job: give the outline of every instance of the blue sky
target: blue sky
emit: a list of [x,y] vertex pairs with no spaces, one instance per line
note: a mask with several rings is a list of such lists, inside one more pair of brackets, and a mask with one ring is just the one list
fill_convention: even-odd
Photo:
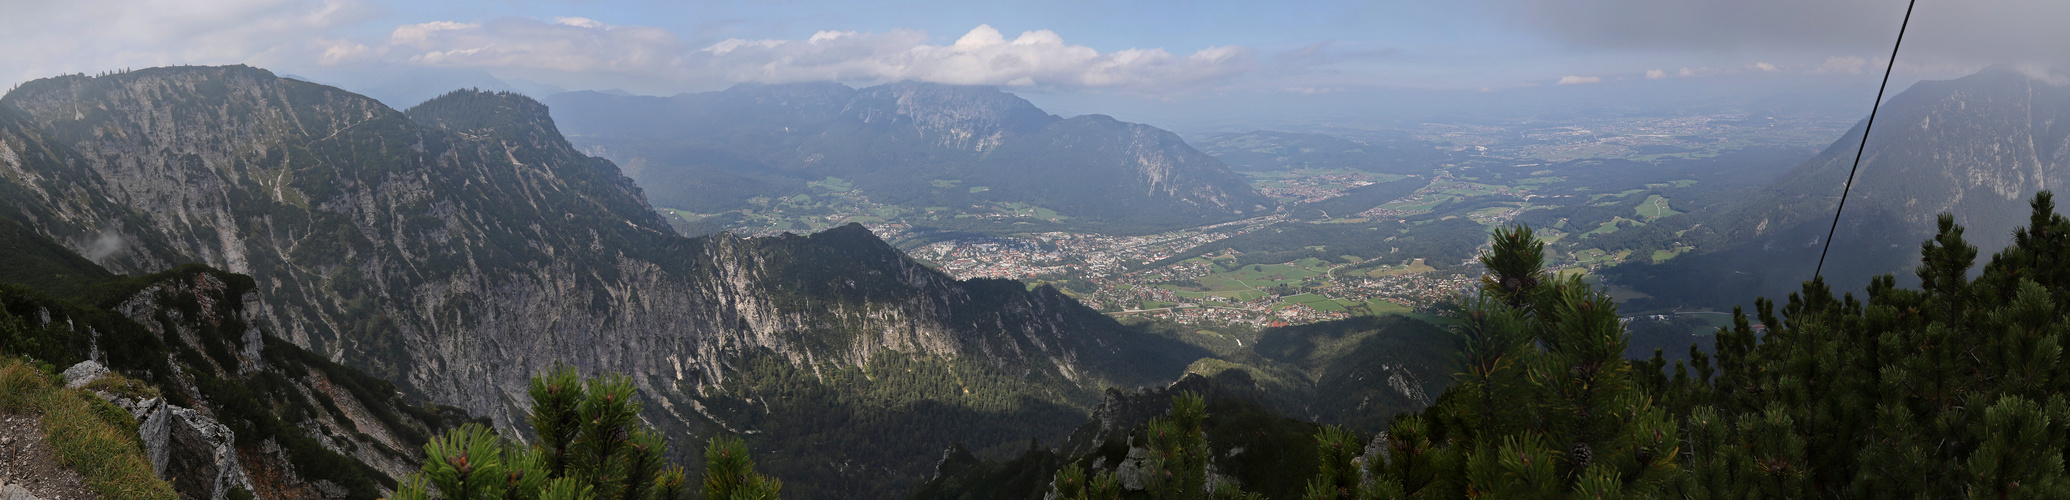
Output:
[[[1581,95],[1616,97],[1621,91],[1548,89],[1602,87],[1698,98],[1713,90],[1759,92],[1846,88],[1875,80],[1905,4],[1896,0],[1503,0],[1326,2],[916,1],[911,2],[747,1],[474,0],[446,2],[382,0],[213,0],[208,2],[0,0],[0,84],[59,74],[176,64],[251,64],[397,100],[416,98],[409,86],[465,85],[488,77],[527,92],[613,88],[659,95],[720,89],[741,82],[775,83],[831,79],[859,85],[898,80],[1000,85],[1067,114],[1098,112],[1172,120],[1204,120],[1218,114],[1270,121],[1269,103],[1295,101],[1323,109],[1422,99],[1473,101],[1471,93],[1516,93],[1554,100]],[[2070,57],[2070,35],[2057,24],[2070,17],[2070,2],[2051,0],[1930,0],[1921,7],[1898,63],[1899,81],[1958,76],[1990,64],[2015,63],[2058,74]]]

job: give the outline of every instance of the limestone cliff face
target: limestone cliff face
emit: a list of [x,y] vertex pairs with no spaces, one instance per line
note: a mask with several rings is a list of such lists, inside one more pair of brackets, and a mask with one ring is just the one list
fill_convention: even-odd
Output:
[[[1126,211],[1247,214],[1268,214],[1273,203],[1255,192],[1242,177],[1213,158],[1188,145],[1174,133],[1146,125],[1124,122],[1102,115],[1085,115],[1062,120],[994,151],[989,160],[992,166],[981,181],[1019,187],[1063,210],[1101,210],[1103,205]],[[1048,178],[1083,179],[1088,182],[1056,183],[1043,181]]]
[[[97,285],[98,292],[64,301],[18,288],[0,289],[0,309],[29,320],[44,335],[73,340],[72,349],[41,353],[49,362],[76,363],[64,373],[71,388],[86,387],[132,414],[153,470],[186,498],[238,498],[238,491],[261,498],[366,498],[393,488],[395,479],[417,469],[426,437],[465,418],[449,410],[417,407],[403,401],[391,385],[327,361],[264,333],[247,313],[259,303],[250,279],[195,264],[146,277],[110,279]],[[126,375],[130,381],[104,385],[88,384],[111,373]]]
[[844,118],[903,131],[910,129],[923,143],[947,149],[975,153],[983,153],[1000,145],[1009,134],[1029,134],[1059,120],[1020,98],[991,88],[902,82],[861,89],[854,100],[845,104],[843,111]]
[[517,95],[459,91],[399,113],[361,96],[244,67],[184,67],[147,70],[94,78],[73,76],[34,81],[0,100],[22,124],[0,130],[0,150],[52,150],[40,161],[6,161],[4,188],[23,192],[36,229],[50,235],[118,234],[127,243],[96,253],[91,238],[56,238],[116,272],[141,273],[192,260],[251,276],[257,285],[248,312],[259,327],[329,357],[398,382],[407,389],[490,418],[505,428],[519,427],[527,377],[559,362],[631,375],[650,401],[649,416],[678,434],[731,425],[706,414],[699,400],[725,384],[744,352],[779,356],[800,371],[863,365],[886,353],[973,362],[1031,384],[1057,388],[1057,401],[1089,403],[1103,384],[1131,385],[1176,375],[1187,360],[1141,349],[1143,339],[1053,290],[1004,281],[958,282],[904,257],[859,226],[781,238],[680,238],[647,206],[640,190],[609,162],[580,154],[561,136],[541,104]]

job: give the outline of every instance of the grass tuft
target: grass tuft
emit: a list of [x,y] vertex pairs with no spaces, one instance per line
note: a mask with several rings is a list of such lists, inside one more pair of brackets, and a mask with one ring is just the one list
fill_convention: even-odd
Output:
[[38,411],[42,408],[44,396],[53,389],[54,385],[48,376],[40,371],[17,360],[8,359],[0,362],[0,411],[11,413],[25,413]]
[[157,388],[146,383],[117,373],[110,372],[86,384],[83,388],[93,391],[106,392],[133,399],[143,400],[159,398],[160,394]]
[[81,474],[88,487],[106,498],[141,499],[179,499],[170,484],[154,476],[137,433],[137,424],[127,413],[86,391],[63,389],[48,374],[19,360],[0,359],[0,410],[16,413],[42,412],[43,439],[53,450],[62,465]]

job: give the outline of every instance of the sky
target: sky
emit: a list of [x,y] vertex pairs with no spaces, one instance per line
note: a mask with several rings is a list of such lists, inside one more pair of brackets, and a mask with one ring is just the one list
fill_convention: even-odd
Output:
[[[615,89],[651,96],[717,90],[737,84],[835,80],[859,86],[901,80],[1002,86],[1060,114],[1105,113],[1182,128],[1208,122],[1267,123],[1307,109],[1374,114],[1460,105],[1655,96],[1668,101],[1736,93],[1829,92],[1874,87],[1907,6],[1899,0],[1505,0],[1320,2],[932,1],[886,2],[767,0],[608,1],[604,0],[146,0],[0,0],[0,86],[56,75],[182,64],[248,64],[398,101],[420,99],[430,86],[494,83],[528,93]],[[2012,64],[2058,80],[2070,64],[2069,2],[2058,0],[1925,0],[1916,8],[1896,69],[1896,85],[1924,78],[1951,78],[1994,64]]]

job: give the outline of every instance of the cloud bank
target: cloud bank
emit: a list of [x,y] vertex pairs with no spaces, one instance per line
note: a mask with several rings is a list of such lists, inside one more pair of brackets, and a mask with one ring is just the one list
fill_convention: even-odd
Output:
[[[1487,10],[1505,18],[1511,24],[1567,44],[1592,48],[1795,57],[1809,72],[1853,74],[1864,69],[1857,61],[1887,58],[1905,12],[1906,2],[1891,0],[1747,0],[1713,1],[1606,0],[1484,0]],[[1898,63],[1898,70],[1967,72],[1986,65],[2002,63],[2070,66],[2070,30],[2063,29],[2063,21],[2070,18],[2070,2],[2055,0],[1920,1],[1912,15]]]
[[821,31],[805,39],[727,39],[699,46],[689,45],[673,33],[659,28],[609,25],[585,18],[559,18],[554,23],[506,17],[489,23],[432,22],[398,26],[381,47],[340,51],[419,66],[467,67],[514,73],[610,74],[659,83],[694,86],[747,82],[775,83],[810,81],[872,82],[909,80],[954,84],[1116,89],[1143,92],[1183,90],[1231,78],[1258,66],[1251,49],[1237,46],[1212,47],[1181,56],[1161,49],[1130,49],[1107,52],[1068,43],[1049,30],[1026,31],[1011,39],[989,25],[980,25],[949,44],[930,44],[926,33],[907,29],[885,32]]
[[[823,31],[802,39],[727,38],[714,41],[658,27],[610,24],[583,17],[559,17],[551,20],[505,17],[482,20],[443,20],[402,24],[368,33],[370,20],[385,15],[382,8],[357,0],[224,0],[198,3],[80,0],[68,2],[6,2],[6,15],[0,15],[0,47],[0,81],[23,81],[61,74],[180,64],[248,64],[289,72],[343,75],[345,79],[414,67],[479,69],[518,78],[600,88],[621,87],[660,91],[715,88],[742,82],[774,83],[833,80],[856,83],[910,80],[946,83],[1077,89],[1110,89],[1126,93],[1159,94],[1197,90],[1255,71],[1261,64],[1252,49],[1231,44],[1178,54],[1158,47],[1104,51],[1069,42],[1052,30],[1026,31],[1012,37],[983,24],[946,43],[922,31],[896,29],[883,32]],[[1317,65],[1334,61],[1315,59],[1304,64]]]
[[0,52],[0,80],[24,81],[61,74],[180,64],[220,64],[291,65],[326,57],[345,58],[354,56],[352,44],[321,38],[318,34],[370,19],[380,10],[357,0],[216,0],[201,2],[137,2],[118,0],[71,0],[63,1],[0,1]]
[[[1308,94],[1391,88],[1518,88],[1551,83],[1599,83],[1703,77],[1832,75],[1828,80],[1873,76],[1883,66],[1904,3],[1893,0],[1472,0],[1473,9],[1404,9],[1407,16],[1462,16],[1503,35],[1453,39],[1443,32],[1427,36],[1301,31],[1303,27],[1265,26],[1294,34],[1262,36],[1240,29],[1220,30],[1177,51],[1155,47],[1170,40],[1154,30],[1128,35],[1148,46],[1120,49],[1128,43],[1044,30],[1004,33],[990,25],[949,24],[960,33],[907,30],[794,32],[783,26],[746,32],[658,17],[616,24],[604,20],[625,10],[552,0],[535,9],[495,9],[479,14],[450,8],[439,14],[398,7],[398,0],[217,0],[208,2],[58,1],[0,0],[0,84],[69,73],[179,64],[249,64],[363,90],[418,74],[480,75],[462,82],[502,80],[516,88],[620,88],[649,94],[709,90],[743,82],[841,81],[853,84],[908,80],[1161,97],[1255,91]],[[1995,63],[2025,64],[2040,68],[2070,68],[2070,31],[2056,26],[2070,17],[2070,0],[1970,0],[1921,3],[1897,66],[1901,78],[1956,76]],[[1360,11],[1331,3],[1272,7],[1323,17],[1358,17]],[[497,10],[557,11],[537,18],[496,17]]]

